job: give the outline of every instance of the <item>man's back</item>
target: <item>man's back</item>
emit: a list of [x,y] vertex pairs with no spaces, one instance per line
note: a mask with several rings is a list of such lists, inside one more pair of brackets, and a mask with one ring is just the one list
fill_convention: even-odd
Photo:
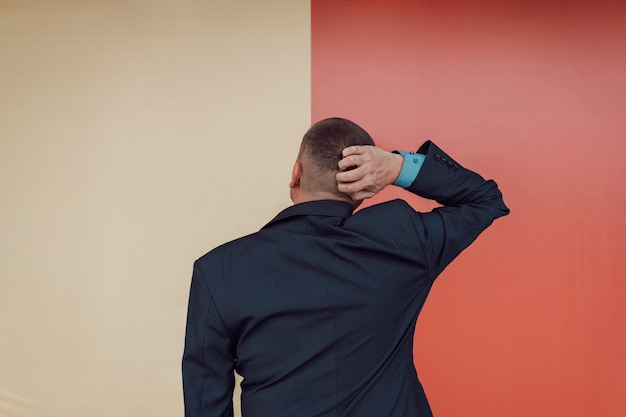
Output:
[[508,213],[495,183],[461,167],[432,143],[426,143],[420,150],[425,156],[422,171],[407,190],[439,201],[445,206],[428,213],[418,213],[401,200],[379,204],[352,214],[352,205],[343,201],[324,200],[303,202],[286,209],[259,232],[221,246],[199,259],[194,266],[183,370],[187,416],[231,416],[232,372],[235,368],[244,378],[242,385],[242,413],[244,417],[408,417],[432,415],[413,365],[413,337],[415,322],[433,282],[440,272],[496,218]]
[[[236,345],[236,369],[244,378],[242,386],[242,411],[244,416],[294,416],[367,415],[397,415],[396,407],[403,411],[417,410],[422,399],[413,364],[412,350],[415,321],[431,285],[422,251],[411,224],[405,202],[397,201],[365,209],[351,217],[352,207],[347,203],[332,201],[313,201],[286,210],[260,232],[223,246],[207,256],[221,260],[222,275],[206,277],[216,307]],[[200,259],[198,268],[213,270],[212,259]]]

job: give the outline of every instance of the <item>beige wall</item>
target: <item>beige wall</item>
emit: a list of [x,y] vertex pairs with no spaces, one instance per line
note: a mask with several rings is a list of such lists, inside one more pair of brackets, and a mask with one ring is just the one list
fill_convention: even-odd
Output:
[[179,416],[183,415],[180,370],[187,296],[193,260],[219,243],[256,230],[289,203],[287,182],[300,137],[310,122],[309,1],[168,0],[154,1],[0,1],[0,416],[66,417]]

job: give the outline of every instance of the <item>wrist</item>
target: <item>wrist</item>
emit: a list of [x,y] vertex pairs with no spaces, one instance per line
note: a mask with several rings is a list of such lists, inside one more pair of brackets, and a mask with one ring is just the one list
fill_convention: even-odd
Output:
[[390,153],[391,161],[389,172],[388,184],[395,184],[401,174],[404,162],[404,158],[402,154],[395,152]]
[[400,155],[403,160],[400,173],[399,175],[393,183],[394,185],[406,188],[410,186],[415,180],[422,166],[425,156],[421,153],[398,151],[394,150],[393,153]]

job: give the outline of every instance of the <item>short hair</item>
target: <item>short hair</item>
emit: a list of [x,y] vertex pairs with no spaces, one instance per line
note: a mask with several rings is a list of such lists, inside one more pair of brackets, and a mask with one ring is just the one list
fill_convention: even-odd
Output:
[[365,130],[355,123],[346,119],[334,117],[325,119],[313,124],[305,134],[302,141],[301,149],[301,153],[305,153],[311,158],[311,162],[320,168],[335,171],[339,170],[337,164],[342,158],[342,152],[344,148],[356,145],[374,145],[375,143],[371,137]]
[[374,140],[365,130],[355,123],[343,118],[334,117],[321,120],[312,125],[303,137],[299,155],[305,165],[304,169],[310,171],[311,177],[317,188],[338,193],[335,176],[338,171],[338,163],[342,158],[342,151],[347,147],[357,145],[375,145]]

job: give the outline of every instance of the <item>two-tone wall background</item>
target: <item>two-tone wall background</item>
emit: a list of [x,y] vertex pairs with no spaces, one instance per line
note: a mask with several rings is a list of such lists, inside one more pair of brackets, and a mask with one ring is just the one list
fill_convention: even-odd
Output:
[[[301,136],[312,121],[332,115],[348,117],[367,128],[382,147],[412,149],[431,138],[464,164],[499,182],[513,214],[495,224],[440,277],[423,312],[416,335],[415,362],[437,417],[597,416],[620,417],[626,414],[626,255],[626,3],[622,1],[395,1],[59,0],[0,0],[0,417],[183,416],[179,369],[192,261],[220,243],[255,231],[289,203],[287,183]],[[427,210],[433,204],[411,197],[413,206]],[[407,196],[391,189],[378,199]]]

